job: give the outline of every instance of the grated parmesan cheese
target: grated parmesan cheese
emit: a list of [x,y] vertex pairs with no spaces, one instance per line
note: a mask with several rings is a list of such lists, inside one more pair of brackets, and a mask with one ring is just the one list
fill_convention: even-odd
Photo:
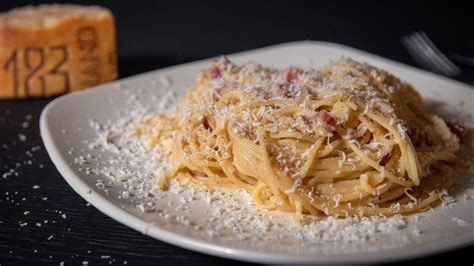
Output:
[[[134,96],[127,107],[121,114],[121,118],[109,121],[90,120],[90,128],[96,132],[96,138],[86,144],[92,156],[88,156],[71,146],[70,154],[76,156],[77,167],[89,167],[89,172],[97,178],[97,186],[102,194],[110,187],[119,188],[116,194],[112,188],[110,193],[124,202],[130,202],[131,211],[147,219],[151,227],[155,224],[167,228],[192,231],[198,238],[209,239],[218,239],[222,242],[234,245],[253,243],[267,243],[271,241],[283,241],[301,243],[324,243],[325,248],[344,245],[353,249],[353,243],[375,242],[384,239],[384,247],[376,247],[381,249],[410,244],[412,239],[422,232],[416,226],[413,231],[411,220],[399,215],[388,217],[375,216],[367,217],[348,216],[344,218],[329,217],[324,218],[304,216],[301,226],[291,222],[291,214],[266,211],[254,205],[251,194],[244,190],[219,188],[212,191],[183,182],[172,180],[166,191],[156,191],[160,175],[172,166],[157,149],[146,147],[140,139],[132,137],[134,132],[134,124],[157,112],[168,110],[180,99],[175,92],[161,92],[160,98],[152,108],[144,108]],[[248,127],[259,127],[251,121],[275,111],[270,107],[262,106],[257,112],[244,115],[249,121],[240,121],[233,130],[237,133],[242,132]],[[282,165],[301,162],[296,158],[289,158],[283,154],[279,154],[274,157]],[[294,183],[285,193],[291,193],[300,187],[302,181],[300,176],[293,175]],[[338,162],[341,169],[344,163],[350,163],[355,170],[355,159],[349,158],[341,151],[342,159]],[[337,85],[323,79],[320,90],[328,90]],[[446,193],[439,197],[446,203],[455,201]],[[335,195],[332,199],[336,208],[340,205],[341,195]],[[306,193],[311,200],[318,192],[313,189]],[[256,86],[247,86],[248,93],[259,90]],[[398,203],[389,207],[395,211],[401,209]],[[330,134],[326,139],[328,147],[332,145]],[[99,159],[98,153],[109,159],[104,162]],[[404,132],[403,124],[398,123],[400,134]],[[132,90],[122,90],[127,96],[131,96]],[[354,139],[350,143],[360,148],[360,144]],[[309,155],[310,148],[302,155],[303,159]],[[292,87],[291,92],[297,93],[300,88]],[[275,123],[274,128],[278,129],[281,125]],[[290,173],[291,169],[285,168],[286,172]],[[265,79],[264,72],[260,78]],[[235,239],[246,240],[239,242]],[[354,208],[349,204],[348,208]]]

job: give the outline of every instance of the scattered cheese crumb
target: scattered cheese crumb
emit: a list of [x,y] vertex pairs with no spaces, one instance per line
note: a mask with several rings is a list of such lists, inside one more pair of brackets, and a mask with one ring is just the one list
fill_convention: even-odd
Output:
[[453,217],[452,220],[456,222],[457,222],[457,224],[461,227],[469,226],[470,224],[470,223],[462,219],[457,217]]
[[27,138],[24,134],[20,133],[18,135],[19,140],[22,142],[26,141]]

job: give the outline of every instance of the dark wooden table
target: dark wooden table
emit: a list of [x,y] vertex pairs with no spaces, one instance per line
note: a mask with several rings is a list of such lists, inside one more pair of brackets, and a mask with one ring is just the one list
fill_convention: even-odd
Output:
[[[294,40],[313,39],[339,42],[409,64],[415,65],[399,42],[401,36],[415,30],[424,29],[444,48],[462,47],[467,40],[473,39],[471,17],[464,11],[466,7],[425,6],[421,5],[389,6],[380,6],[375,2],[340,5],[332,3],[320,2],[311,4],[295,1],[264,3],[240,2],[234,6],[228,6],[218,1],[206,2],[205,6],[198,2],[131,4],[127,1],[95,2],[112,8],[117,18],[120,75],[124,77],[142,72],[198,59]],[[204,255],[176,247],[153,239],[120,224],[90,206],[68,186],[51,162],[40,139],[38,121],[42,109],[52,98],[16,101],[0,101],[0,265],[36,264],[57,264],[61,263],[78,265],[87,260],[90,265],[103,264],[164,265],[191,264],[230,265],[243,263]],[[467,247],[462,249],[411,261],[417,263],[433,263],[447,259],[454,262],[461,258],[469,258],[474,248]],[[0,12],[32,1],[1,1]]]

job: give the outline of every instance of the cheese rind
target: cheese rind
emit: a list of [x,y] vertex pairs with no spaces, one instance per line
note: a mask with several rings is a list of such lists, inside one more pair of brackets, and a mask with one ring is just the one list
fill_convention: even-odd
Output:
[[116,41],[114,19],[112,13],[107,9],[96,6],[60,5],[50,5],[30,6],[12,10],[6,13],[0,14],[0,98],[12,98],[45,97],[82,89],[113,80],[117,78]]

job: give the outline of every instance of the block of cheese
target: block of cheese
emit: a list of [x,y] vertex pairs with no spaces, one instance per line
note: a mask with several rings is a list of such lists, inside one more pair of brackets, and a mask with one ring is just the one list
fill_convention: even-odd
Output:
[[116,79],[117,75],[116,44],[115,28],[113,15],[108,9],[97,6],[85,6],[65,4],[54,4],[50,5],[29,6],[15,9],[5,13],[0,13],[0,99],[10,98],[14,99],[32,97],[45,97],[78,90]]

